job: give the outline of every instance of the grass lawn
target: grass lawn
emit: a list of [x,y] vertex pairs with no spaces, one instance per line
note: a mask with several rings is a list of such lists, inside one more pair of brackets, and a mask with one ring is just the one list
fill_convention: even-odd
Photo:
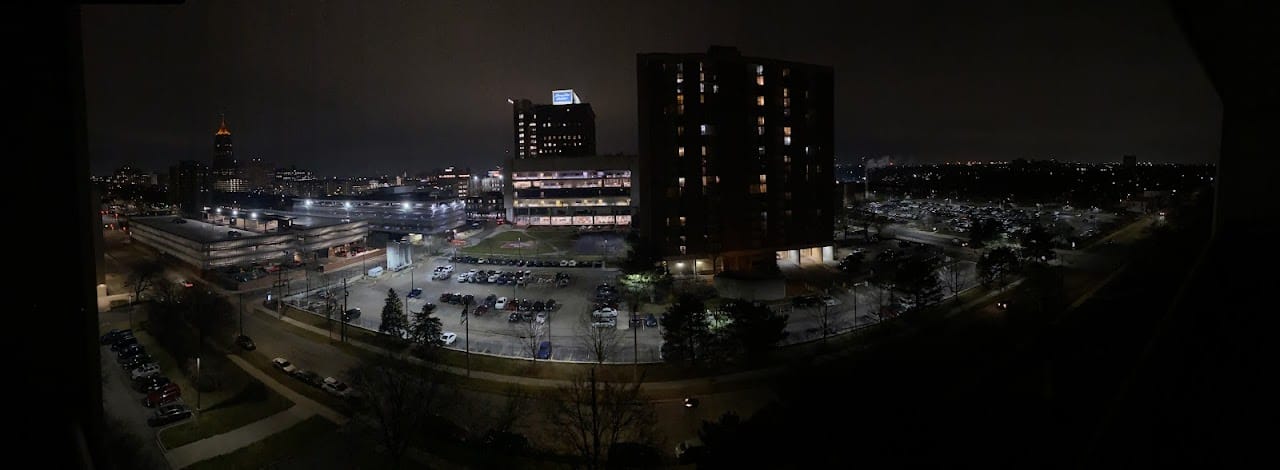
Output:
[[250,468],[263,468],[285,457],[310,450],[317,439],[335,430],[336,426],[320,416],[313,416],[287,429],[231,453],[199,462],[186,468],[194,470],[207,469]]
[[[511,256],[534,255],[549,253],[560,249],[554,242],[559,238],[551,235],[536,234],[524,231],[513,230],[499,233],[480,241],[476,244],[462,248],[460,252],[476,255],[492,255]],[[528,242],[532,241],[532,246],[525,246],[521,248],[503,247],[507,243]]]
[[[227,432],[249,424],[287,409],[294,404],[253,378],[248,378],[244,386],[229,398],[218,403],[210,405],[202,400],[203,412],[182,424],[164,429],[158,434],[163,445],[170,449],[202,439]],[[193,408],[195,403],[194,397],[187,397],[183,399]],[[233,364],[230,368],[247,377],[245,372]]]

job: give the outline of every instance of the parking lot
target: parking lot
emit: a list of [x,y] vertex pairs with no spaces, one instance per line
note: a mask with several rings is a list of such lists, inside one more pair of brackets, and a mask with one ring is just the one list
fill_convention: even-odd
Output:
[[949,199],[895,199],[881,202],[870,202],[867,207],[870,212],[914,229],[965,236],[977,220],[992,219],[1000,223],[1003,231],[1013,234],[1025,231],[1035,222],[1047,227],[1060,227],[1063,238],[1086,240],[1099,236],[1106,226],[1118,219],[1118,215],[1093,208],[1079,208],[1068,205],[1041,205],[1019,206],[1007,203],[1001,204],[981,204]]
[[[505,356],[527,358],[531,356],[531,345],[543,341],[551,342],[551,360],[592,361],[584,334],[589,325],[596,287],[603,282],[615,283],[616,270],[593,267],[526,267],[461,263],[451,263],[446,256],[417,261],[412,270],[407,268],[398,272],[386,272],[375,278],[364,277],[352,272],[348,282],[347,308],[360,308],[362,314],[350,323],[375,331],[381,323],[381,313],[389,289],[393,289],[406,303],[406,312],[419,312],[427,301],[438,306],[431,314],[441,319],[445,331],[457,333],[457,340],[449,348],[461,350],[467,347],[469,326],[470,351]],[[470,315],[470,326],[462,323],[462,306],[440,302],[441,293],[472,294],[478,303],[491,294],[509,299],[555,300],[559,307],[548,314],[545,322],[508,321],[511,310]],[[633,362],[633,337],[638,341],[639,361],[658,361],[661,338],[658,327],[639,326],[632,332],[626,305],[620,305],[616,346],[611,362]],[[534,276],[553,280],[556,272],[568,273],[570,280],[567,286],[557,287],[555,283],[532,282],[524,286],[457,282],[458,275],[472,269],[502,271],[529,271]],[[432,280],[434,267],[453,264],[454,270],[447,280]],[[404,299],[412,287],[424,289],[420,298]],[[314,291],[307,300],[318,307],[322,301]]]

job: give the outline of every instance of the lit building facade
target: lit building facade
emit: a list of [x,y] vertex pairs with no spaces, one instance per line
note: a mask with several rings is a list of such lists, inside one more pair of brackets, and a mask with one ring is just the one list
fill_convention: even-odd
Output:
[[587,225],[628,226],[632,224],[633,208],[638,202],[638,187],[634,184],[636,161],[635,156],[590,156],[586,157],[544,157],[509,160],[504,170],[507,174],[507,184],[504,190],[504,202],[507,220],[522,225],[583,226]]
[[833,170],[833,73],[830,67],[743,56],[734,48],[713,47],[706,53],[680,54],[655,53],[637,55],[638,111],[642,212],[638,223],[642,237],[652,243],[673,272],[761,271],[774,269],[778,261],[815,262],[832,260],[833,201],[836,197]]
[[534,104],[529,99],[513,100],[513,151],[510,156],[517,159],[547,157],[584,156],[596,155],[595,114],[589,103],[582,103],[574,90],[555,90],[553,94],[553,104]]

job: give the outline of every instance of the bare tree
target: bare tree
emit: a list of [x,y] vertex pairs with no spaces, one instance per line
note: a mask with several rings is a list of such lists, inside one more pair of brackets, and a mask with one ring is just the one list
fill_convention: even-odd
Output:
[[163,272],[163,268],[160,264],[153,262],[145,262],[131,271],[126,281],[126,285],[133,291],[133,296],[134,302],[140,302],[142,299],[142,295],[156,285],[161,278]]
[[962,288],[962,274],[961,261],[958,259],[953,259],[948,257],[945,264],[939,272],[941,276],[944,285],[952,294],[956,302],[960,301],[958,295]]
[[431,368],[406,364],[389,355],[380,355],[348,372],[353,386],[361,395],[363,411],[372,417],[378,441],[386,451],[392,467],[398,466],[407,450],[412,437],[432,413],[436,400],[440,395],[442,377]]
[[505,390],[506,400],[503,406],[497,410],[493,420],[494,425],[491,430],[495,432],[506,433],[512,432],[519,424],[522,418],[528,415],[532,404],[532,394],[517,383],[513,383]]
[[543,324],[532,320],[526,320],[523,319],[513,324],[513,335],[519,339],[521,345],[528,350],[533,361],[536,362],[537,358],[537,352],[539,348],[544,329]]
[[586,468],[594,469],[602,468],[608,450],[613,444],[621,442],[648,442],[653,440],[655,415],[651,404],[647,402],[640,390],[642,381],[607,381],[598,377],[594,366],[587,374],[577,376],[566,385],[559,387],[553,396],[548,397],[546,413],[548,419],[561,441],[569,443],[577,454],[586,460]]
[[593,316],[587,311],[585,315],[580,316],[581,320],[577,324],[581,345],[586,348],[592,360],[601,364],[615,355],[619,340],[619,334],[616,326],[595,326]]
[[809,314],[813,317],[821,330],[822,338],[825,343],[829,335],[834,333],[833,323],[834,323],[833,313],[828,305],[824,301],[814,309],[809,310]]

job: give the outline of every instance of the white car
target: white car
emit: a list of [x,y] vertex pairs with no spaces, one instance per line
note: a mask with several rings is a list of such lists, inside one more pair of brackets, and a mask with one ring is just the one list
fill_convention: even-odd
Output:
[[591,326],[597,328],[616,328],[616,319],[612,318],[603,318],[592,323]]
[[576,267],[578,263],[577,262],[576,260],[569,260],[567,266],[570,267]]
[[297,367],[292,364],[287,360],[281,357],[277,357],[272,360],[272,365],[290,375],[291,375],[297,371]]
[[505,309],[508,299],[505,297],[499,297],[496,301],[494,305],[494,309],[501,310]]
[[323,381],[321,388],[325,391],[333,395],[340,397],[346,397],[351,394],[352,390],[347,384],[333,377],[325,377]]
[[453,345],[457,338],[457,333],[447,331],[442,333],[440,337],[441,342],[445,345]]
[[825,296],[821,299],[826,306],[838,306],[841,302],[840,300],[830,296]]
[[561,260],[560,262],[560,266],[563,267],[565,267],[569,266],[569,261],[567,260]]
[[470,281],[471,277],[471,275],[467,273],[462,273],[457,276],[456,281],[461,283]]
[[593,312],[593,316],[597,317],[612,318],[617,318],[618,314],[617,310],[609,307],[604,308],[600,309]]
[[154,363],[146,363],[134,369],[130,372],[131,379],[135,380],[160,373],[160,368],[158,364]]
[[547,314],[544,310],[544,312],[538,312],[536,315],[536,322],[542,324],[540,323],[545,323],[547,319]]

